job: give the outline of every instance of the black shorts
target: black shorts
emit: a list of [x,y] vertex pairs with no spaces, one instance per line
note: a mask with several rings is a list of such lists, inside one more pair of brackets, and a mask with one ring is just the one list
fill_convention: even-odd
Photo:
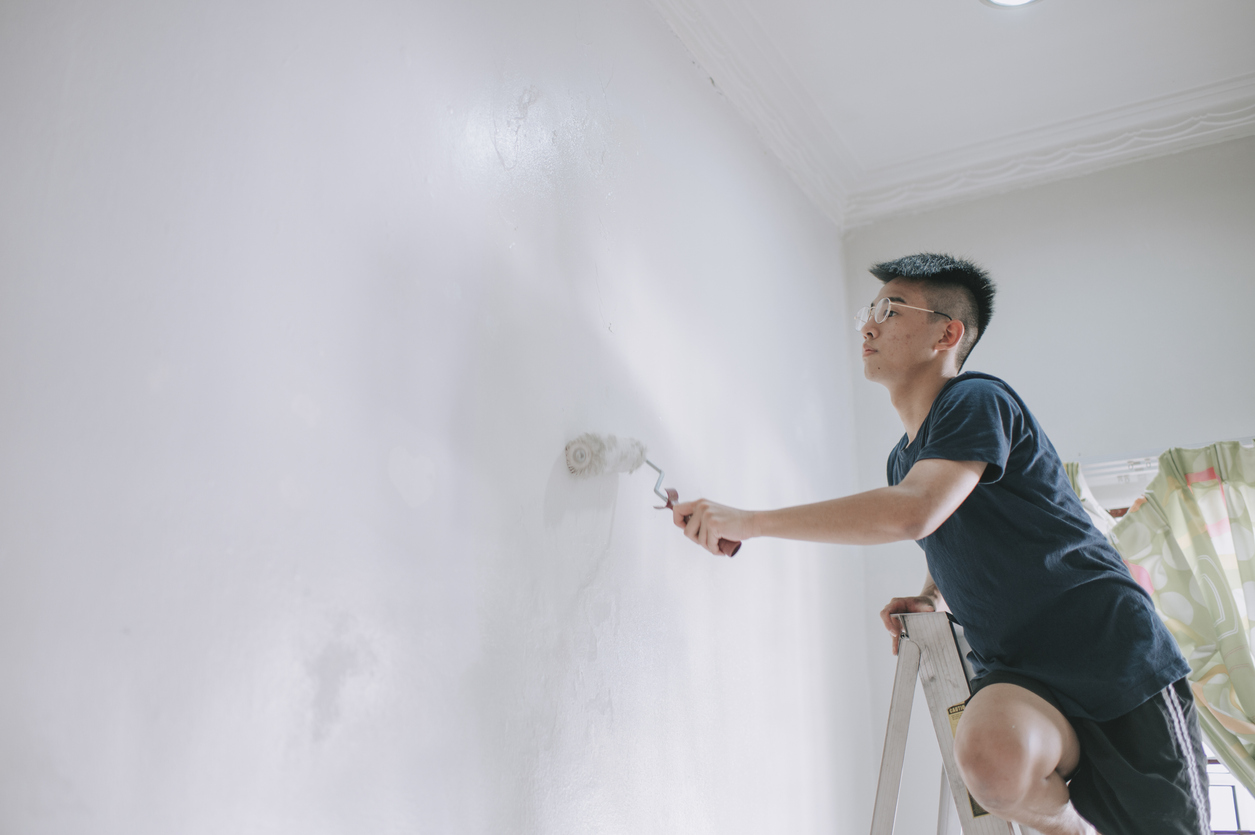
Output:
[[[1202,749],[1201,733],[1188,680],[1182,678],[1129,712],[1104,723],[1067,716],[1080,741],[1080,762],[1067,779],[1072,802],[1079,813],[1103,835],[1205,835],[1211,831],[1206,755]],[[1010,683],[1030,690],[1064,713],[1050,689],[1036,680],[1004,670],[971,681],[972,694],[992,683]]]

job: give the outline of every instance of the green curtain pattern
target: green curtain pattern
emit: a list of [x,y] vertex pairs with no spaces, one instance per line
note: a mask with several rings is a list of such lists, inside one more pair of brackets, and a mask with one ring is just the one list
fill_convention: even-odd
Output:
[[1199,710],[1199,719],[1211,748],[1248,790],[1255,794],[1255,666],[1252,660],[1251,607],[1255,605],[1255,534],[1252,527],[1252,510],[1255,506],[1255,449],[1235,441],[1218,443],[1199,449],[1171,449],[1159,457],[1159,473],[1109,535],[1136,579],[1150,592],[1157,610],[1191,666],[1190,680]]
[[1083,477],[1080,464],[1075,462],[1065,462],[1064,467],[1072,488],[1080,499],[1082,506],[1100,532],[1110,539],[1110,534],[1117,521],[1100,505]]

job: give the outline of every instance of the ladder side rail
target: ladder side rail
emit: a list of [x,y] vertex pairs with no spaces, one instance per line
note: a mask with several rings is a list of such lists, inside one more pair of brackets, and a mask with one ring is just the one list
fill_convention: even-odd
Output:
[[899,643],[898,659],[890,702],[890,707],[872,820],[871,835],[892,835],[893,831],[915,686],[920,666],[921,653],[919,645],[908,639],[901,639]]
[[939,809],[937,835],[961,835],[961,825],[957,830],[954,824],[958,822],[953,796],[947,773],[943,764],[940,774]]

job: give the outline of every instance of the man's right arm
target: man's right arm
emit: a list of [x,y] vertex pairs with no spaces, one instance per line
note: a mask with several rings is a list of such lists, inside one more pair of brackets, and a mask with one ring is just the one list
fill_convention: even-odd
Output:
[[881,611],[882,620],[886,628],[892,635],[892,653],[897,655],[901,624],[891,615],[912,612],[949,611],[941,594],[929,572],[926,577],[923,589],[919,595],[912,597],[894,598]]
[[718,555],[717,541],[721,538],[737,541],[760,536],[839,544],[880,544],[910,539],[919,540],[931,535],[963,502],[976,487],[987,465],[981,461],[960,461],[944,459],[924,459],[916,463],[898,484],[812,504],[765,511],[746,511],[717,504],[704,499],[676,504],[673,509],[674,522],[691,539]]

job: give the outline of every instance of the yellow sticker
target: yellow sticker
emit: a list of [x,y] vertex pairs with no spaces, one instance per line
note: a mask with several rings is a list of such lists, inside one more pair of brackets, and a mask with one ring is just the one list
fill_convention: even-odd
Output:
[[957,732],[957,726],[965,707],[965,703],[959,703],[952,706],[947,709],[952,733],[952,738]]

